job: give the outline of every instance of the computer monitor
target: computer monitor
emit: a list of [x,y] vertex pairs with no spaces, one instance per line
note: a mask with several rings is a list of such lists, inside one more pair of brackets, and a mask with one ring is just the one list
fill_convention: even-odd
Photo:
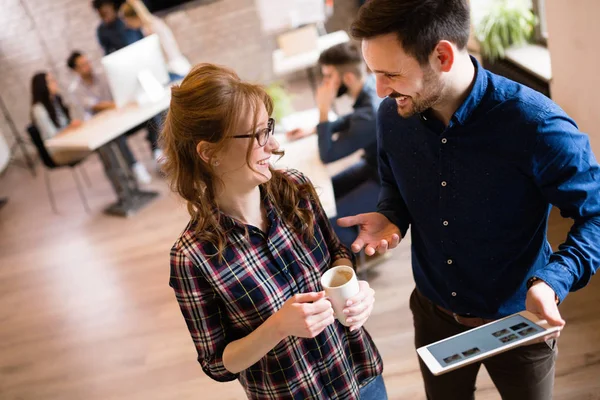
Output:
[[158,36],[153,34],[108,55],[102,58],[101,62],[104,68],[115,104],[118,108],[135,101],[140,103],[157,98],[157,92],[165,85],[169,83],[169,75]]

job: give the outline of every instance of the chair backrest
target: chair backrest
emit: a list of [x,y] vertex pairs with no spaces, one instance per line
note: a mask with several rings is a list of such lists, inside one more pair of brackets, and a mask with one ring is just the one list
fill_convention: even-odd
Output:
[[46,147],[39,131],[34,124],[27,125],[27,130],[30,137],[38,152],[39,156],[46,167],[50,169],[56,168],[57,164],[53,160]]

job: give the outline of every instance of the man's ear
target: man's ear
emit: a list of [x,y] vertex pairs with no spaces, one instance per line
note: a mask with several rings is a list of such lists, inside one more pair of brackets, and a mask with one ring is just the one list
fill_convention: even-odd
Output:
[[454,64],[455,58],[455,50],[452,44],[449,41],[441,40],[433,51],[434,62],[436,62],[440,71],[443,72],[449,72]]
[[357,80],[356,75],[351,72],[347,71],[348,72],[344,72],[341,79],[341,83],[345,84],[346,86],[350,86]]

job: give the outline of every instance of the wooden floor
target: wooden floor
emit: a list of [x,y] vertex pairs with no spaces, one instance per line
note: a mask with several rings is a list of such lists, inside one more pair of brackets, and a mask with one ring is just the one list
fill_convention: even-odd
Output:
[[[69,171],[51,173],[61,215],[52,215],[41,177],[31,178],[26,171],[12,167],[0,180],[0,197],[8,194],[10,201],[0,212],[0,400],[129,400],[180,399],[224,400],[245,398],[238,383],[219,384],[208,379],[197,365],[195,351],[168,282],[168,250],[188,218],[181,203],[168,193],[165,182],[157,178],[152,186],[162,193],[160,199],[131,219],[107,217],[100,212],[114,197],[97,161],[93,158],[85,165],[94,182],[88,193],[93,214],[85,215]],[[367,326],[384,357],[386,382],[391,399],[423,400],[424,396],[413,345],[413,331],[408,299],[414,284],[411,274],[409,244],[407,239],[370,279],[378,298],[374,313]],[[555,399],[600,399],[600,281],[597,277],[587,288],[570,296],[561,307],[567,326],[560,340]],[[498,394],[483,370],[478,383],[477,399],[499,399]],[[564,236],[569,224],[553,214],[550,230],[554,245]]]

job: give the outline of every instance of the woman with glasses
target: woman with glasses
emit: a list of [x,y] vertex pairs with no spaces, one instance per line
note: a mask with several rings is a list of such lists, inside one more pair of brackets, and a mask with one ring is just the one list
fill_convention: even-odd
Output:
[[374,292],[366,281],[360,281],[360,293],[350,301],[346,310],[351,326],[346,328],[334,319],[331,305],[320,290],[320,277],[331,266],[352,264],[350,252],[342,246],[331,228],[312,185],[299,171],[277,171],[270,166],[271,158],[284,156],[273,136],[274,122],[269,116],[273,108],[272,101],[261,87],[241,81],[232,70],[208,64],[201,64],[193,69],[179,86],[173,87],[171,102],[162,135],[166,160],[164,169],[170,179],[173,190],[186,200],[191,220],[171,250],[171,273],[170,280],[198,353],[198,360],[207,375],[217,381],[239,380],[249,399],[386,399],[381,358],[371,338],[362,327],[373,309]]

